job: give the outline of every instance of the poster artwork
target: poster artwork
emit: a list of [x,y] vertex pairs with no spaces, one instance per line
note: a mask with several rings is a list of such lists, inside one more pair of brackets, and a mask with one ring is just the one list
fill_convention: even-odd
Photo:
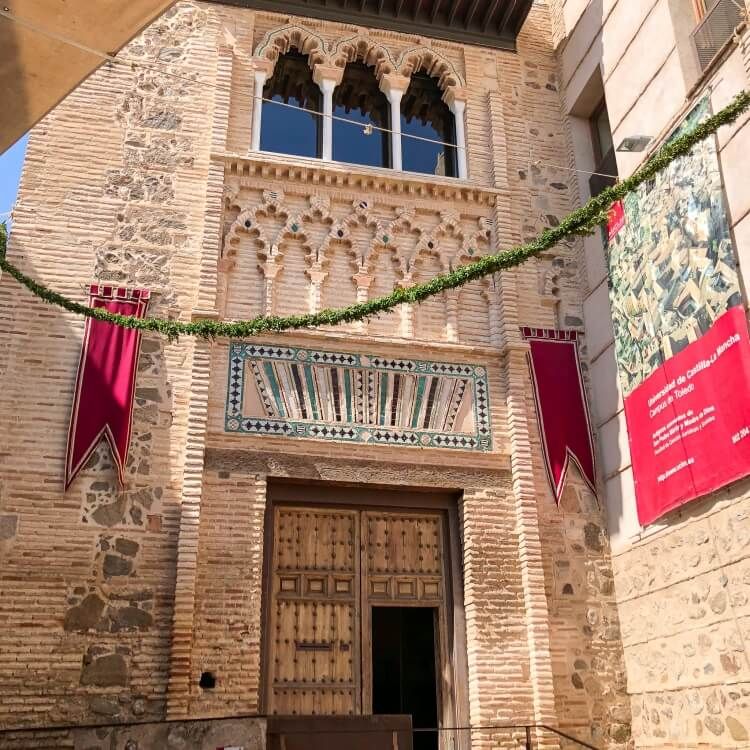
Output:
[[[618,210],[611,212],[608,230],[608,262],[617,365],[622,388],[640,524],[649,524],[674,508],[750,474],[750,343],[723,194],[715,138],[709,138],[623,200],[621,217]],[[697,124],[710,113],[707,97],[693,110],[677,134]]]

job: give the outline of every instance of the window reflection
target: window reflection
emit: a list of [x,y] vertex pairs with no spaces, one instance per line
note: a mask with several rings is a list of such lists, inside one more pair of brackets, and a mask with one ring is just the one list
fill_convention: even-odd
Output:
[[455,177],[457,173],[456,152],[455,145],[441,145],[410,137],[417,136],[446,144],[455,144],[455,125],[453,115],[447,105],[442,100],[442,94],[436,80],[422,72],[412,74],[410,85],[401,102],[401,114],[403,169],[408,171]]
[[313,79],[306,57],[294,49],[279,57],[272,76],[267,82],[263,90],[263,98],[273,100],[263,102],[262,109],[260,149],[265,151],[310,157],[320,157],[322,150],[322,116],[293,108],[300,107],[317,112],[322,112],[322,93]]
[[[376,128],[390,128],[390,117],[389,104],[385,95],[380,89],[373,69],[359,62],[353,62],[346,66],[342,81],[334,90],[333,99],[333,110],[334,118],[341,117],[354,121],[358,124],[333,119],[333,160],[379,167],[389,167],[391,163],[389,132]],[[366,125],[374,126],[370,134],[366,135],[364,131]]]

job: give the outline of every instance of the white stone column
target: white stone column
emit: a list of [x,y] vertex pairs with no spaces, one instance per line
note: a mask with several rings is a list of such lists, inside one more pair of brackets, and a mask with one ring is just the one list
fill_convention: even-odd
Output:
[[336,86],[340,84],[345,69],[334,66],[317,63],[313,69],[313,79],[320,89],[323,95],[322,140],[322,161],[333,161],[333,93]]
[[329,78],[324,78],[318,82],[323,94],[323,115],[322,130],[323,134],[322,153],[322,159],[325,161],[332,161],[333,135],[333,93],[337,82]]
[[387,94],[390,107],[391,133],[391,141],[392,169],[401,171],[403,169],[402,162],[402,145],[401,122],[401,101],[404,94],[404,90],[389,87]]
[[454,116],[455,124],[458,176],[461,179],[467,179],[468,175],[466,145],[465,126],[464,118],[466,102],[458,99],[453,99],[449,106]]
[[308,311],[311,313],[319,312],[322,308],[322,285],[328,273],[323,268],[321,263],[317,262],[309,271],[310,282],[309,295],[309,306]]
[[[413,338],[414,332],[416,305],[410,304],[403,304],[396,308],[400,310],[400,333],[403,338]],[[414,284],[413,273],[407,270],[398,285],[404,288],[408,288]]]
[[[356,303],[363,303],[368,301],[369,289],[373,278],[361,267],[358,272],[353,278],[357,285],[356,298]],[[354,330],[360,333],[367,333],[369,320],[365,318],[354,323]]]
[[265,70],[256,69],[254,73],[253,112],[251,138],[251,151],[260,151],[263,100],[263,89],[269,73]]
[[391,165],[394,170],[403,170],[401,122],[401,101],[410,84],[410,78],[396,73],[384,74],[380,81],[380,88],[385,94],[389,102],[390,113]]

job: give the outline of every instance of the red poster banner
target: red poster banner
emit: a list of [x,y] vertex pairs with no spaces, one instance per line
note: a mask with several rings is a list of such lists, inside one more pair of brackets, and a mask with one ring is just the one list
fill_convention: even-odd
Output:
[[[87,318],[85,326],[68,435],[65,474],[66,490],[104,436],[109,444],[121,484],[129,448],[133,402],[138,358],[140,346],[140,331],[129,329],[106,322]],[[150,291],[91,285],[89,305],[93,307],[103,307],[112,312],[141,318],[145,316],[150,295]]]
[[737,305],[725,312],[703,336],[666,361],[626,397],[624,403],[629,435],[639,521],[644,526],[685,502],[718,489],[750,473],[750,400],[746,398],[750,374],[750,340],[743,306]]
[[523,327],[520,332],[529,343],[529,364],[534,390],[535,402],[547,474],[555,500],[559,504],[570,460],[574,461],[591,489],[595,492],[595,467],[591,426],[579,363],[576,332]]

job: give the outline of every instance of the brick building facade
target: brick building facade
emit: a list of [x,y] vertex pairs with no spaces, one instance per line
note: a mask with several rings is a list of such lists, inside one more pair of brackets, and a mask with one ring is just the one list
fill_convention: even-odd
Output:
[[[26,729],[244,716],[255,729],[273,712],[368,714],[373,709],[372,614],[379,604],[421,604],[434,611],[440,748],[517,747],[521,733],[486,728],[493,724],[548,724],[607,749],[632,746],[631,715],[605,508],[574,472],[558,509],[546,482],[521,326],[573,328],[584,334],[581,352],[587,379],[590,349],[583,323],[592,263],[582,242],[571,242],[506,273],[360,323],[238,341],[143,338],[126,483],[122,488],[103,443],[68,491],[63,491],[65,444],[83,328],[82,319],[45,306],[5,275],[0,281],[0,603],[0,727],[8,747],[103,748],[127,739],[145,746],[185,747],[186,724],[163,725],[160,741],[133,730]],[[151,314],[183,320],[301,313],[366,300],[536,235],[587,197],[576,177],[576,130],[560,80],[561,3],[534,3],[512,51],[216,3],[184,1],[146,29],[120,55],[128,64],[103,66],[32,131],[7,256],[25,272],[80,301],[88,283],[105,282],[152,289]],[[317,84],[357,61],[368,66],[385,94],[417,72],[431,76],[456,117],[465,117],[466,173],[456,178],[268,153],[252,148],[260,88],[290,49],[303,54]],[[540,730],[538,740],[553,747],[560,741]],[[297,393],[296,413],[285,399]]]

